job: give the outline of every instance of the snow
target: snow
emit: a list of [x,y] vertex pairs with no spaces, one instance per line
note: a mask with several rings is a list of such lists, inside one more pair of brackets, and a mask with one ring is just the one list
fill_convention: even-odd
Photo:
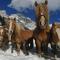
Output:
[[0,15],[3,16],[7,16],[6,11],[4,10],[0,10]]
[[36,28],[35,23],[31,22],[33,23],[29,23],[24,26],[31,30],[34,30]]
[[[35,57],[32,58],[30,57],[13,57],[1,55],[0,58],[0,60],[44,60],[43,58],[39,59],[38,57],[33,58]],[[3,59],[3,57],[4,57],[4,58]]]
[[12,51],[9,49],[5,52],[1,50],[0,51],[0,60],[44,60],[44,58],[39,58],[38,56],[34,55],[31,54],[31,53],[27,56],[24,55],[22,51],[20,51],[20,56],[17,56],[15,51],[13,54],[9,51]]
[[[15,51],[13,52],[15,53],[11,53],[11,49],[10,48],[5,52],[1,50],[0,51],[0,60],[46,60],[44,57],[39,57],[36,55],[32,55],[30,52],[28,56],[25,56],[22,51],[20,51],[20,55],[18,57]],[[56,60],[60,60],[60,58],[56,58]],[[51,60],[52,59],[47,59],[47,60]]]

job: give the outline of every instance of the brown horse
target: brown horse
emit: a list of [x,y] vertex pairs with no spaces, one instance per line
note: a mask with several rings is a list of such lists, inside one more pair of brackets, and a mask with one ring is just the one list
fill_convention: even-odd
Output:
[[9,40],[11,40],[11,38],[13,31],[14,27],[14,23],[15,21],[14,20],[16,19],[12,19],[8,17],[9,18],[5,18],[6,25],[5,26],[6,29],[8,34]]
[[2,26],[0,26],[0,48],[3,48],[5,50],[8,46],[8,34],[7,36],[6,31],[4,27]]
[[56,51],[60,49],[60,39],[59,38],[56,30],[57,30],[59,26],[57,24],[53,23],[50,31],[50,41],[53,53],[56,54]]
[[5,26],[4,27],[6,31],[8,38],[8,47],[12,46],[11,45],[11,37],[13,33],[13,29],[15,28],[14,25],[15,19],[12,19],[8,17],[4,17],[5,22]]
[[38,27],[39,19],[40,15],[44,15],[45,17],[46,23],[48,26],[48,18],[49,20],[48,14],[47,1],[44,2],[46,3],[37,3],[37,1],[35,1],[35,9],[36,19],[36,23]]
[[[48,41],[48,36],[46,28],[46,21],[44,15],[41,15],[39,18],[39,24],[38,22],[39,27],[38,25],[34,31],[34,36],[36,44],[36,49],[38,54],[40,55],[41,52],[42,54],[42,50],[43,50],[47,51]],[[41,46],[46,46],[44,48]]]
[[[19,23],[16,23],[16,21],[14,20],[13,21],[11,20],[11,22],[8,24],[11,25],[10,30],[9,31],[11,35],[10,39],[11,38],[11,42],[12,42],[12,52],[13,52],[13,48],[14,46],[13,45],[17,46],[15,47],[18,55],[19,55],[20,49],[22,43],[23,44],[24,50],[25,52],[27,52],[25,46],[28,46],[26,44],[28,42],[29,39],[31,41],[33,35],[33,32],[31,30],[26,30]],[[11,24],[10,23],[11,23]],[[28,53],[27,54],[28,54]]]

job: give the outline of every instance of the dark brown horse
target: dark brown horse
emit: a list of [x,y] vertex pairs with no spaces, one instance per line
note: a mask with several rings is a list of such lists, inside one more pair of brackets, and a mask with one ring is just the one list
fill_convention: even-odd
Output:
[[[26,46],[26,43],[28,40],[31,40],[32,36],[33,36],[33,32],[31,30],[25,30],[23,27],[23,26],[20,25],[19,23],[16,23],[16,21],[14,20],[13,21],[11,19],[12,23],[10,24],[11,26],[9,31],[11,32],[12,52],[13,52],[13,44],[16,46],[16,50],[18,55],[19,55],[20,49],[22,43],[24,48],[24,51],[26,51],[27,52],[25,47]],[[12,28],[12,27],[14,27]],[[13,23],[13,24],[12,24]]]
[[60,27],[56,24],[54,23],[53,22],[50,32],[50,41],[53,53],[56,54],[57,50],[59,50],[60,48],[60,40],[56,30]]
[[[36,49],[38,54],[42,53],[42,49],[43,50],[47,51],[48,41],[48,34],[46,28],[46,21],[44,15],[42,15],[39,17],[39,21],[38,25],[34,31],[34,36],[36,44]],[[45,48],[42,47],[43,45],[44,47]]]

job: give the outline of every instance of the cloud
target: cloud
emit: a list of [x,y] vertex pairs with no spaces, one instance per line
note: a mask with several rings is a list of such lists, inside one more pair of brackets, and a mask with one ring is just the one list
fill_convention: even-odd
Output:
[[48,0],[48,6],[49,10],[53,10],[60,9],[60,0]]
[[[33,6],[35,1],[36,1],[38,0],[13,0],[10,2],[12,3],[7,6],[17,9],[15,10],[21,11],[25,9],[26,8],[30,8],[30,10]],[[42,1],[40,0],[37,1],[39,2],[38,3]]]
[[[38,3],[42,1],[45,1],[43,0],[12,0],[10,5],[7,6],[14,8],[19,11],[22,11],[26,8],[30,8],[30,9],[34,6],[34,2],[37,1],[38,1]],[[49,10],[55,10],[59,8],[60,8],[60,0],[48,0],[48,6]]]

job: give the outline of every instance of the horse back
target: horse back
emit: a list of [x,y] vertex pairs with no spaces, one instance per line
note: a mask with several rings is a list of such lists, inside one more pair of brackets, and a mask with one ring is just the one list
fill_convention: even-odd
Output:
[[29,30],[23,30],[25,31],[21,31],[21,36],[22,36],[24,40],[26,40],[32,37],[33,35],[33,31]]

